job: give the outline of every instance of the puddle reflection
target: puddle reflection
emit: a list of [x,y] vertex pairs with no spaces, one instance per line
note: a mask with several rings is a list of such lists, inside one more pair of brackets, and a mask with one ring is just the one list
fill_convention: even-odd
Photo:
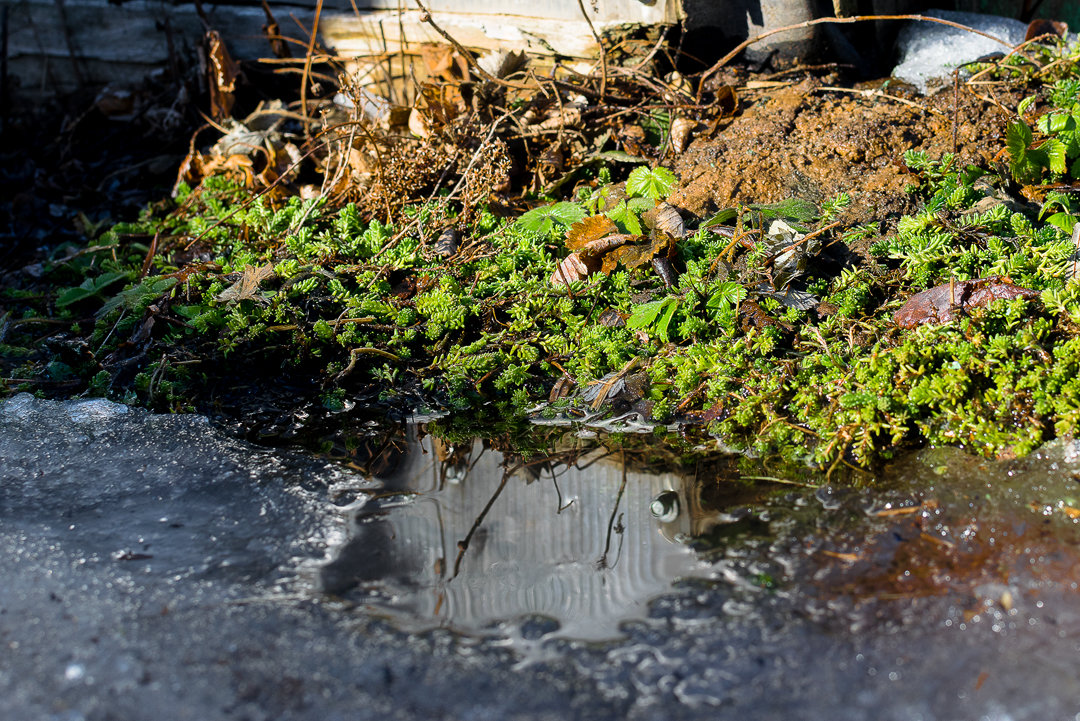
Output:
[[560,625],[557,635],[585,639],[618,637],[620,622],[647,615],[649,601],[682,577],[710,577],[711,570],[682,541],[708,527],[714,516],[702,507],[696,484],[673,473],[637,471],[616,452],[598,446],[561,451],[532,462],[485,448],[479,440],[463,447],[448,447],[430,435],[420,438],[413,428],[406,439],[382,449],[371,462],[383,490],[351,511],[347,540],[331,553],[332,560],[319,571],[320,590],[378,609],[410,628],[440,626],[478,633],[498,621],[536,615],[554,618]]

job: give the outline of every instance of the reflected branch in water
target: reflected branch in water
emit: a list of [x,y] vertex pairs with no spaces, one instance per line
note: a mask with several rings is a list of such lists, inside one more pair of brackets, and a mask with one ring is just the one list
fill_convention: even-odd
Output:
[[450,580],[455,578],[459,575],[461,565],[464,555],[468,548],[472,538],[481,525],[494,504],[505,488],[512,473],[515,469],[504,471],[501,481],[479,515],[478,515],[464,539],[458,542],[458,551],[454,565],[454,570]]
[[627,484],[627,469],[625,461],[625,451],[621,451],[622,471],[622,475],[614,506],[608,522],[606,538],[604,551],[597,563],[599,569],[614,567],[608,565],[608,555],[610,551],[611,543],[611,537],[614,529],[619,535],[621,540],[623,527],[620,519],[617,529],[615,525],[616,518]]

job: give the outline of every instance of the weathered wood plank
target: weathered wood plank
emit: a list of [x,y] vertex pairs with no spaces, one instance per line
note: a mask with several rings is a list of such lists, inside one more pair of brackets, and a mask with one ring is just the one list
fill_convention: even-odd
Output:
[[[9,0],[3,4],[9,8],[8,70],[16,97],[34,99],[131,80],[168,63],[170,42],[176,53],[190,54],[205,30],[193,3],[134,0],[115,5],[106,0]],[[440,25],[466,46],[479,49],[525,49],[536,54],[556,54],[577,58],[595,58],[598,48],[575,0],[433,0],[425,2]],[[441,40],[410,0],[392,0],[356,0],[357,12],[349,0],[325,0],[320,29],[322,40],[342,56],[364,56]],[[224,34],[231,53],[242,60],[268,56],[271,51],[262,31],[266,21],[262,8],[250,3],[207,3],[203,3],[211,26]],[[599,31],[615,26],[677,22],[682,0],[589,0],[584,4]],[[316,0],[271,1],[272,10],[283,34],[306,41]]]

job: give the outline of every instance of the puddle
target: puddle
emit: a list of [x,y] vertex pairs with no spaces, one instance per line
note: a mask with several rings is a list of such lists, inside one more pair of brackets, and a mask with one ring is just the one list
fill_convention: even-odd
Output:
[[479,440],[451,449],[432,436],[420,438],[414,426],[406,438],[374,460],[386,470],[377,477],[383,488],[370,500],[358,502],[349,510],[347,540],[331,551],[332,561],[318,570],[317,586],[328,594],[339,595],[392,616],[397,623],[412,630],[436,626],[476,633],[490,632],[497,622],[537,616],[546,618],[554,635],[591,640],[618,637],[621,622],[647,617],[650,600],[670,589],[674,580],[689,577],[712,578],[712,570],[685,542],[708,523],[693,483],[675,473],[634,470],[630,462],[624,466],[619,452],[586,444],[529,462],[488,448]]
[[927,450],[900,460],[862,485],[810,487],[748,480],[730,459],[703,456],[688,464],[655,443],[550,432],[527,461],[497,438],[449,445],[419,432],[361,438],[337,465],[305,454],[256,448],[223,436],[198,416],[158,416],[101,401],[56,403],[19,395],[0,404],[0,548],[0,718],[135,719],[354,718],[358,711],[387,718],[622,718],[640,721],[717,718],[839,720],[1064,719],[1080,711],[1076,662],[1080,644],[1080,442],[1055,442],[1023,460],[991,463],[952,449]]

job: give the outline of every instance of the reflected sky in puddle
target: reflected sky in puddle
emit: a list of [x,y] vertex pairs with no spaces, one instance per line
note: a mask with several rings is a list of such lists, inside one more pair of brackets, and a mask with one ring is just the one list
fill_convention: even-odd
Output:
[[480,441],[451,449],[429,435],[420,439],[413,428],[407,438],[374,458],[382,488],[371,500],[357,502],[349,511],[347,540],[330,552],[332,560],[319,570],[317,585],[322,591],[383,611],[408,628],[441,626],[479,633],[497,621],[537,615],[555,619],[560,626],[556,635],[585,639],[617,638],[620,622],[647,616],[649,600],[670,589],[674,580],[685,577],[709,577],[713,572],[683,541],[709,521],[690,483],[672,473],[635,471],[631,462],[624,466],[620,452],[597,447],[565,451],[530,462],[486,448]]

